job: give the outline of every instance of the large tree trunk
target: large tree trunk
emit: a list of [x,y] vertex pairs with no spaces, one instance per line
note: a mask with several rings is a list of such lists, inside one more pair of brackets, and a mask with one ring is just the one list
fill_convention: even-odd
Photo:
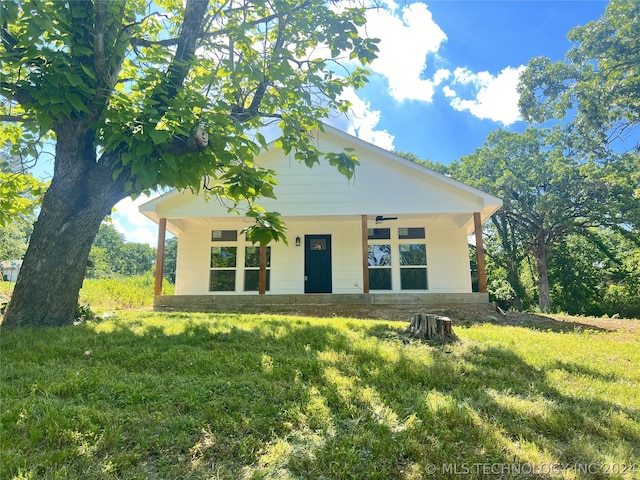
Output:
[[548,249],[543,240],[536,245],[534,254],[536,263],[538,278],[539,309],[543,312],[547,312],[550,308],[550,291],[548,273]]
[[520,260],[517,255],[515,239],[509,237],[509,226],[506,217],[498,213],[492,217],[492,221],[498,231],[501,241],[502,247],[505,253],[504,260],[504,265],[507,272],[508,280],[516,295],[512,302],[513,307],[517,310],[522,310],[523,306],[523,300],[526,294],[520,278]]
[[513,258],[515,256],[507,252],[506,267],[509,282],[515,293],[515,297],[512,301],[513,307],[517,310],[523,310],[523,298],[525,298],[525,290],[520,279],[519,267],[520,267],[519,263]]
[[43,200],[40,214],[36,223],[2,326],[31,326],[38,327],[70,324],[75,320],[79,291],[82,285],[90,249],[102,221],[117,201],[124,197],[121,187],[112,181],[110,168],[97,162],[92,131],[70,121],[68,125],[57,129],[56,160],[53,180]]

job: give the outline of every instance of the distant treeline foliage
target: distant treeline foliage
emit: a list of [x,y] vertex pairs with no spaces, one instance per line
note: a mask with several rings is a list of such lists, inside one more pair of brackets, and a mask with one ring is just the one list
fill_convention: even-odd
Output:
[[[86,273],[86,278],[97,279],[118,276],[139,276],[154,272],[157,250],[145,243],[137,243],[127,242],[123,234],[119,232],[112,224],[103,223],[100,228],[91,250]],[[175,265],[177,246],[177,238],[167,239],[165,250],[165,262],[164,267],[165,277],[173,283],[175,279]]]

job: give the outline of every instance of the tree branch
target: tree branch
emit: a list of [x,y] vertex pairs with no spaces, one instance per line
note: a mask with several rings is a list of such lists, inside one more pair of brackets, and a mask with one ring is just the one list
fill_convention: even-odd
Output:
[[209,3],[207,0],[187,0],[184,13],[184,17],[180,34],[178,39],[176,51],[172,60],[167,70],[164,80],[159,84],[150,98],[158,103],[158,110],[164,114],[168,109],[167,100],[175,97],[179,89],[182,85],[190,70],[191,64],[190,57],[194,55],[199,41],[203,35],[203,25],[206,15]]
[[[241,122],[249,120],[260,114],[259,113],[259,107],[265,95],[270,82],[265,72],[254,93],[253,98],[249,107],[245,109],[242,105],[236,105],[232,110],[232,117]],[[284,28],[287,22],[287,18],[278,15],[278,31],[276,40],[273,46],[272,56],[275,57],[283,47],[285,39]],[[269,71],[266,67],[264,71]]]
[[191,135],[188,139],[172,138],[168,141],[163,150],[167,153],[175,155],[182,155],[188,153],[194,153],[203,151],[209,146],[209,135],[203,128],[198,127]]
[[8,122],[17,123],[24,122],[28,120],[28,117],[27,117],[23,115],[0,115],[0,121],[3,122]]
[[180,40],[180,38],[172,38],[160,40],[149,40],[142,38],[132,37],[130,41],[131,45],[135,48],[139,47],[143,47],[160,46],[167,47],[176,46]]
[[33,101],[34,100],[32,94],[27,90],[23,88],[18,87],[14,84],[0,81],[0,94],[9,100],[14,101],[20,104],[24,105]]

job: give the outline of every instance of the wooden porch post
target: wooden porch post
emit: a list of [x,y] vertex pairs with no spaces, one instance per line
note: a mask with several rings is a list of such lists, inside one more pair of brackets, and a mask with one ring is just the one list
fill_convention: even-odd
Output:
[[166,218],[160,218],[159,223],[159,227],[156,262],[155,280],[154,295],[162,295],[162,290],[163,268],[165,248],[166,226]]
[[363,277],[362,288],[363,286],[363,293],[369,293],[369,282],[368,245],[368,230],[367,215],[361,215],[362,229],[362,255]]
[[264,295],[266,292],[266,275],[267,253],[267,245],[261,245],[259,252],[259,295]]
[[487,293],[487,286],[486,269],[482,233],[482,225],[480,212],[474,212],[474,224],[476,247],[476,256],[478,271],[478,284],[479,292],[483,293]]

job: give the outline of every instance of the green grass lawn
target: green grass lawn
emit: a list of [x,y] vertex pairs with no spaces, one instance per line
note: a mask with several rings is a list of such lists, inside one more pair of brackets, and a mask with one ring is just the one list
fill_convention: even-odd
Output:
[[592,330],[559,332],[483,324],[455,327],[459,342],[435,346],[399,336],[406,324],[394,322],[245,315],[166,314],[126,311],[107,319],[66,328],[1,331],[1,436],[0,479],[411,479],[434,478],[640,478],[640,334]]

